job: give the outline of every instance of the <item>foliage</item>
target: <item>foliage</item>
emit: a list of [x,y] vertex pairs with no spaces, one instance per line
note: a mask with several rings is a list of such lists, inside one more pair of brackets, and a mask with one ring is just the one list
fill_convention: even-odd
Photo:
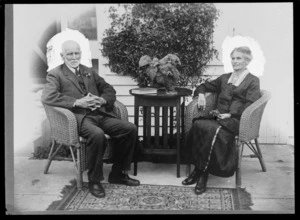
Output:
[[177,83],[179,79],[180,75],[179,71],[177,70],[176,66],[181,65],[180,60],[176,55],[172,54],[168,54],[168,55],[161,59],[155,58],[153,60],[147,55],[142,56],[139,62],[140,71],[139,74],[145,74],[149,77],[150,81],[150,86],[166,90],[167,91],[174,91]]
[[139,71],[139,59],[146,54],[152,58],[161,58],[169,54],[174,54],[180,58],[181,65],[177,67],[181,77],[178,81],[178,86],[185,86],[196,78],[201,76],[205,70],[209,61],[219,54],[213,46],[213,41],[214,23],[220,14],[212,3],[179,3],[149,4],[127,4],[118,6],[124,8],[125,12],[118,15],[116,7],[111,7],[109,11],[112,20],[111,25],[105,32],[105,36],[102,42],[103,47],[101,51],[104,57],[108,58],[108,65],[112,72],[119,74],[128,75],[137,81],[138,85],[143,87],[148,85],[150,81],[148,76]]

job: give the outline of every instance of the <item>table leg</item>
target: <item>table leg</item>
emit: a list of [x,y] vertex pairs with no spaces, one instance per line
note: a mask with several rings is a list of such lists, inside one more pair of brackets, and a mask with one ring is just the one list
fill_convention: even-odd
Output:
[[146,127],[146,147],[148,150],[151,146],[151,106],[147,106],[146,108],[146,112],[144,112],[146,115],[146,119],[144,127]]
[[173,134],[174,124],[173,126],[174,118],[174,107],[170,107],[170,114],[169,119],[170,117],[169,121],[170,119],[170,128],[169,126],[170,130],[170,139],[169,137],[170,143],[174,144],[173,143],[173,137],[174,139]]
[[143,106],[143,136],[142,134],[143,138],[143,148],[146,148],[146,135],[147,137],[146,133],[147,129],[146,124],[146,118],[147,112],[146,114],[147,108],[146,106]]
[[184,125],[185,127],[184,122],[184,118],[185,104],[185,97],[183,97],[183,102],[181,106],[181,130],[182,138],[184,138]]
[[163,148],[166,149],[168,148],[168,107],[163,107],[163,119],[162,117],[163,123]]
[[[139,145],[138,135],[137,134],[137,139],[135,148],[134,159],[134,176],[138,175],[137,174],[137,169],[138,155],[139,151],[138,146],[139,148],[138,144]],[[134,112],[134,123],[136,126],[139,131],[139,121],[138,123],[139,117],[139,105],[138,107],[135,103]]]
[[176,150],[177,154],[176,152],[177,158],[177,176],[179,179],[180,175],[180,126],[181,122],[180,117],[181,114],[180,97],[177,104],[176,113],[176,126],[177,130],[176,137],[176,148],[177,146]]
[[160,107],[159,106],[155,106],[155,148],[157,148],[158,150],[159,146],[159,111]]

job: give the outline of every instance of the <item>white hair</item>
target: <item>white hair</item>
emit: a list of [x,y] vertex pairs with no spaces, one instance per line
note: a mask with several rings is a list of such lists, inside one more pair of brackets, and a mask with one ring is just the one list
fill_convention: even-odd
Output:
[[230,55],[231,55],[231,57],[234,52],[238,52],[242,53],[247,62],[249,63],[251,62],[253,58],[250,48],[246,46],[240,46],[242,47],[238,47],[234,48]]

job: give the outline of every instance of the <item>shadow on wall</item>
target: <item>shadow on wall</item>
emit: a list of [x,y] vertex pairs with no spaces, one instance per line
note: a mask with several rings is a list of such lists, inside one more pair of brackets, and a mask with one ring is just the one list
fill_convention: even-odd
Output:
[[[41,92],[45,83],[46,83],[47,69],[48,68],[46,54],[47,50],[46,46],[49,40],[55,35],[61,31],[61,27],[60,22],[54,21],[42,32],[39,42],[37,42],[30,55],[30,68],[31,72],[30,75],[33,86],[33,90],[32,91],[38,98],[35,100],[37,108],[36,107],[37,115],[44,115],[44,109],[40,101]],[[41,123],[40,130],[41,136],[37,138],[37,139],[33,141],[33,148],[34,152],[32,153],[34,158],[47,158],[51,144],[50,129],[49,121],[45,116],[40,118]]]
[[43,32],[41,36],[39,41],[36,44],[35,48],[33,48],[32,52],[30,55],[30,68],[31,72],[30,76],[33,83],[36,87],[36,84],[44,84],[46,81],[47,70],[48,66],[47,65],[46,54],[47,50],[46,46],[49,40],[55,35],[61,31],[61,26],[59,22],[55,21],[53,21]]

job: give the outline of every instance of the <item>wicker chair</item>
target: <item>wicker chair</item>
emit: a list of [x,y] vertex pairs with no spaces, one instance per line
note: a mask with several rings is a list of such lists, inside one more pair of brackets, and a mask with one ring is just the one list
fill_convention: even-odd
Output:
[[[237,161],[236,180],[236,187],[241,187],[241,162],[243,155],[243,149],[245,144],[247,145],[254,154],[255,155],[247,155],[251,157],[257,157],[261,165],[262,171],[266,172],[266,168],[261,151],[259,145],[258,141],[260,124],[264,109],[268,101],[271,97],[271,93],[265,90],[261,90],[261,98],[246,108],[241,117],[240,123],[239,134],[236,138]],[[189,103],[185,112],[185,133],[187,133],[191,127],[193,118],[200,116],[204,116],[208,114],[210,110],[215,109],[216,105],[217,95],[213,93],[205,93],[206,101],[206,109],[203,111],[199,111],[197,107],[197,99],[195,99]],[[187,164],[187,174],[190,175],[191,164]]]
[[[48,159],[44,171],[45,175],[48,171],[51,163],[57,153],[62,146],[69,146],[72,157],[76,171],[76,180],[78,189],[82,189],[82,185],[83,179],[82,174],[87,168],[87,159],[86,150],[85,143],[86,145],[86,140],[78,135],[77,122],[74,114],[70,110],[63,108],[50,106],[44,104],[45,111],[48,119],[50,123],[52,144]],[[128,113],[127,109],[124,104],[117,100],[115,100],[113,112],[114,111],[119,119],[128,121]],[[106,135],[107,141],[107,146],[105,150],[104,157],[103,159],[107,161],[112,157],[112,144],[108,135]],[[73,150],[73,146],[77,151],[77,158],[76,160]],[[56,143],[59,145],[54,153],[53,152]]]

